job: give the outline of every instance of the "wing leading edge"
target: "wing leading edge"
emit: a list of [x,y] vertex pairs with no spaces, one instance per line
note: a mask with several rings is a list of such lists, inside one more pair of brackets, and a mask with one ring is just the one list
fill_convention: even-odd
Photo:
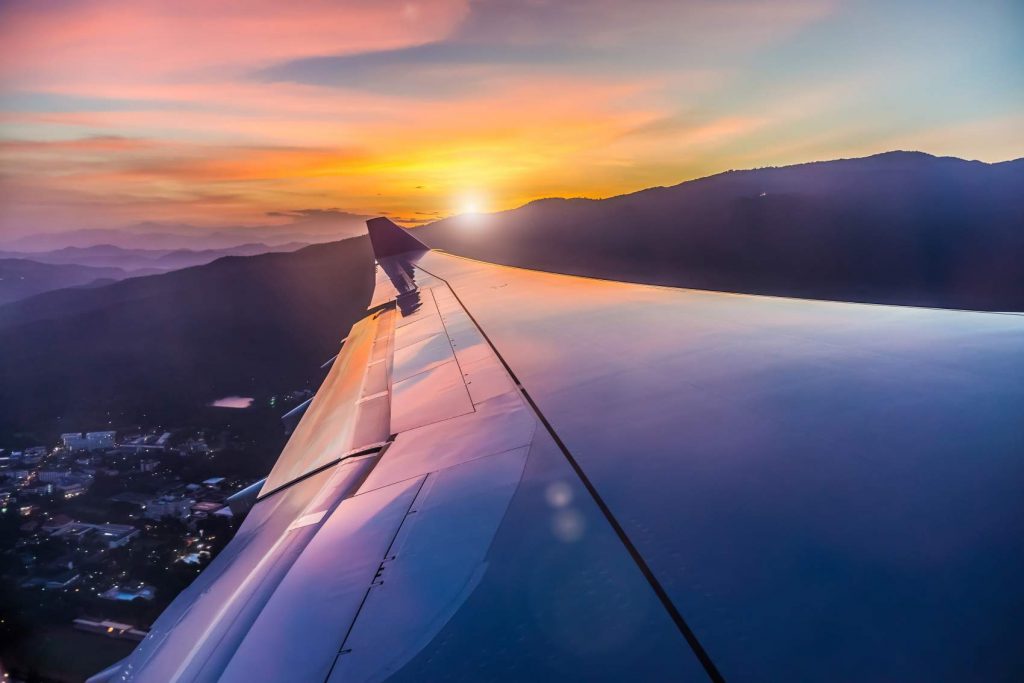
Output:
[[332,681],[563,678],[618,680],[631,675],[688,680],[706,679],[704,670],[645,578],[484,337],[447,285],[415,268],[411,262],[425,253],[418,250],[380,258],[377,289],[368,316],[355,325],[234,539],[189,588],[172,603],[130,657],[92,680],[153,681]]

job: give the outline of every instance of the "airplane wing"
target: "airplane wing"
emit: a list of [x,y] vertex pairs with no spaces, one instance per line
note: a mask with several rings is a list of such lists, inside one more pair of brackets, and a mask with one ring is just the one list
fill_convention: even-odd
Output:
[[1023,671],[1024,606],[1024,316],[736,295],[611,282],[502,267],[430,250],[385,218],[368,226],[379,264],[375,299],[346,341],[231,543],[169,607],[130,657],[90,680],[157,681],[714,680],[1012,680]]

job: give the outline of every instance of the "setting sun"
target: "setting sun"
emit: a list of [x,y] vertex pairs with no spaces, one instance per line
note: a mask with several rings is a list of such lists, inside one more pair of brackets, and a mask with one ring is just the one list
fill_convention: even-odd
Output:
[[458,208],[456,213],[462,215],[469,215],[481,213],[485,210],[484,203],[480,195],[474,193],[472,194],[466,194],[460,197],[457,204]]

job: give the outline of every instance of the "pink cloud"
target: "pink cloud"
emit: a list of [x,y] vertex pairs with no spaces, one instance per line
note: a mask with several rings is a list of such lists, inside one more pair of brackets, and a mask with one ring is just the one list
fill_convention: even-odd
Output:
[[[413,45],[445,37],[462,18],[467,10],[464,0],[435,0],[429,3],[411,3],[403,0],[282,2],[259,0],[255,2],[184,0],[171,1],[139,0],[128,3],[112,0],[71,3],[49,3],[24,0],[6,3],[0,11],[0,73],[7,87],[143,82],[164,79],[203,80],[287,58],[315,54],[356,52]],[[422,7],[410,15],[408,5]]]

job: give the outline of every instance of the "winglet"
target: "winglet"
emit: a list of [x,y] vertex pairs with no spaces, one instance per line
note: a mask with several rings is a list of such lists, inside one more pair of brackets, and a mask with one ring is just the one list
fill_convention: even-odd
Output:
[[419,252],[428,251],[430,248],[411,235],[404,229],[385,217],[378,217],[366,221],[375,257],[379,260],[386,257],[408,252]]

